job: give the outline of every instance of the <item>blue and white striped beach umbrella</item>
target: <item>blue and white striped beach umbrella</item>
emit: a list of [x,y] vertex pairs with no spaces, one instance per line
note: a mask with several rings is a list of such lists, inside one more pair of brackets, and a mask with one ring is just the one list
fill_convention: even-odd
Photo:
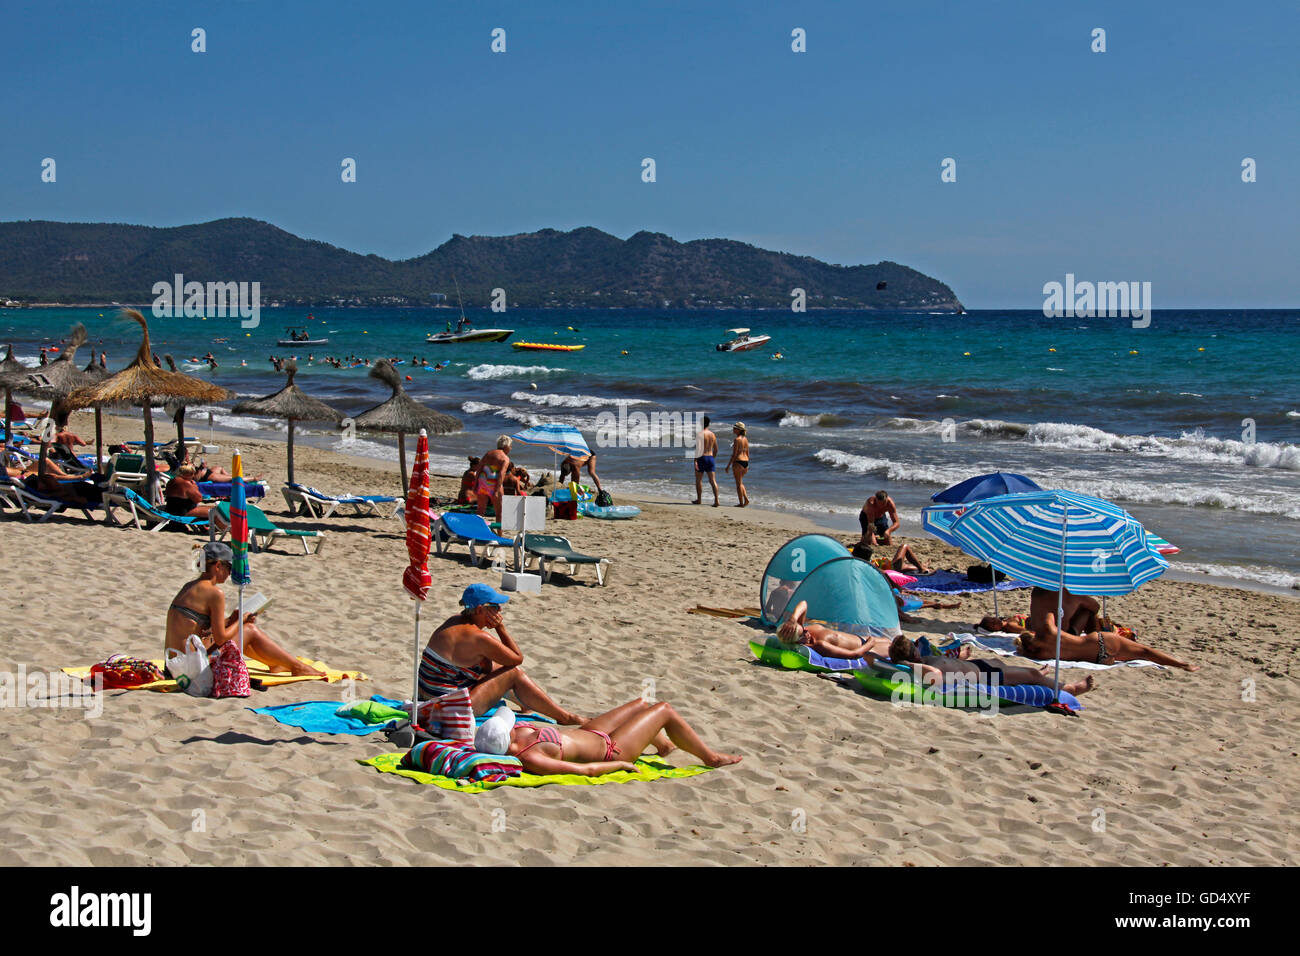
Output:
[[1099,596],[1127,594],[1166,571],[1169,563],[1153,549],[1141,524],[1121,508],[1101,499],[1061,490],[1000,495],[969,504],[949,525],[946,531],[962,549],[981,558],[1008,575],[1058,593],[1056,676],[1059,685],[1060,631],[1064,590]]
[[923,530],[953,547],[962,548],[962,544],[952,537],[950,529],[953,521],[966,510],[966,504],[948,504],[923,507],[921,514]]
[[572,455],[579,458],[589,456],[591,451],[580,431],[571,425],[551,423],[532,426],[512,436],[513,440],[521,443],[546,447],[559,454]]
[[953,543],[1009,575],[1047,589],[1067,588],[1077,593],[1101,596],[1126,594],[1163,573],[1170,565],[1151,546],[1147,533],[1136,519],[1119,507],[1101,499],[1062,490],[1002,495],[968,504],[945,528]]

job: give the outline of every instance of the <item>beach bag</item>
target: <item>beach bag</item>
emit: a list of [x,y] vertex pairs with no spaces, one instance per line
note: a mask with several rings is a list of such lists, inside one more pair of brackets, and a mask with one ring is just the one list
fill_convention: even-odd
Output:
[[613,505],[614,501],[611,494],[608,492],[603,490],[595,497],[595,503],[597,507],[609,507]]
[[213,685],[213,676],[209,663],[208,653],[197,635],[190,635],[187,640],[185,653],[181,653],[171,648],[167,648],[165,664],[167,670],[177,682],[181,689],[192,696],[205,697],[210,696]]
[[104,689],[116,689],[136,687],[165,680],[165,675],[150,661],[132,658],[118,654],[92,666],[89,679],[93,683],[98,679]]
[[244,698],[251,696],[250,680],[246,664],[236,641],[227,641],[210,655],[210,668],[213,680],[211,696],[215,698],[239,697]]
[[968,566],[966,574],[968,580],[975,583],[993,584],[1007,579],[1007,574],[993,569],[990,565],[982,564]]
[[432,737],[444,740],[472,743],[475,735],[475,722],[470,694],[468,688],[460,688],[436,698],[419,702],[416,722],[419,727]]

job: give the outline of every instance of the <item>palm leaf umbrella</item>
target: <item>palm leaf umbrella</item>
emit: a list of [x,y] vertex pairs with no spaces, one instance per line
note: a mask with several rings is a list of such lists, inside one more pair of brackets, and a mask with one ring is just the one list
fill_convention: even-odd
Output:
[[29,377],[33,370],[24,365],[13,356],[13,347],[10,343],[5,359],[0,364],[0,386],[4,391],[5,408],[4,413],[4,440],[7,445],[12,443],[11,431],[12,425],[10,406],[15,390],[25,393],[30,384]]
[[298,369],[296,360],[290,359],[283,365],[287,375],[287,384],[274,394],[241,402],[235,406],[234,411],[239,414],[247,414],[286,419],[288,427],[288,484],[294,484],[294,432],[296,422],[327,422],[334,425],[341,423],[344,416],[334,408],[308,395],[293,382]]
[[392,394],[388,400],[356,416],[354,422],[356,429],[397,433],[402,486],[404,490],[408,487],[405,453],[405,433],[417,433],[423,428],[431,434],[446,434],[460,429],[463,425],[458,419],[438,412],[410,398],[403,389],[399,374],[388,359],[380,359],[369,374],[390,386]]
[[[92,379],[74,363],[76,352],[86,340],[87,334],[83,324],[78,323],[71,331],[66,345],[58,358],[37,369],[28,369],[28,383],[22,388],[26,393],[40,400],[49,402],[49,417],[53,419],[56,428],[66,427],[71,410],[66,400],[72,392],[91,383]],[[48,441],[43,440],[38,471],[43,476],[48,455]]]
[[151,408],[154,403],[174,399],[190,402],[211,402],[224,400],[230,396],[223,388],[190,376],[164,370],[153,360],[146,320],[137,310],[126,309],[124,315],[138,322],[142,329],[142,342],[136,357],[126,368],[102,381],[74,391],[68,398],[70,408],[81,408],[109,404],[140,404],[144,411],[146,470],[148,478],[148,491],[152,501],[158,487],[154,455],[154,434]]

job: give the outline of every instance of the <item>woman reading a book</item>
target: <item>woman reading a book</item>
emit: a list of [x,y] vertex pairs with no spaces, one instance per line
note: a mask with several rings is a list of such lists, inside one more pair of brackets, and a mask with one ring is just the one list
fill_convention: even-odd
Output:
[[[184,653],[189,635],[198,635],[209,650],[239,637],[238,610],[226,614],[225,595],[220,586],[230,577],[233,553],[229,545],[222,542],[209,542],[203,546],[204,567],[198,578],[184,585],[173,599],[167,611],[165,648]],[[292,675],[322,677],[323,673],[309,666],[276,643],[255,621],[260,604],[253,612],[245,614],[243,631],[245,656],[260,662],[272,671],[287,672]]]

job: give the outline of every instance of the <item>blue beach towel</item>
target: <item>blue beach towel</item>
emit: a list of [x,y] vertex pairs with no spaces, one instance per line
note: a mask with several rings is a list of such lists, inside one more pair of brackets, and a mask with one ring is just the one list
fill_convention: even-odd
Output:
[[[398,720],[372,724],[354,718],[338,716],[336,712],[342,704],[339,700],[320,700],[258,708],[248,708],[256,714],[270,716],[278,722],[313,733],[363,735],[392,728]],[[370,700],[395,708],[401,708],[403,701],[372,694]],[[555,723],[551,719],[540,715],[521,715],[516,719]],[[482,716],[475,719],[479,725],[496,711],[494,706]]]
[[964,573],[940,570],[926,576],[918,576],[915,583],[908,586],[907,591],[946,594],[953,594],[987,592],[992,590],[1007,591],[1033,587],[1028,582],[1007,580],[995,585],[970,581]]

